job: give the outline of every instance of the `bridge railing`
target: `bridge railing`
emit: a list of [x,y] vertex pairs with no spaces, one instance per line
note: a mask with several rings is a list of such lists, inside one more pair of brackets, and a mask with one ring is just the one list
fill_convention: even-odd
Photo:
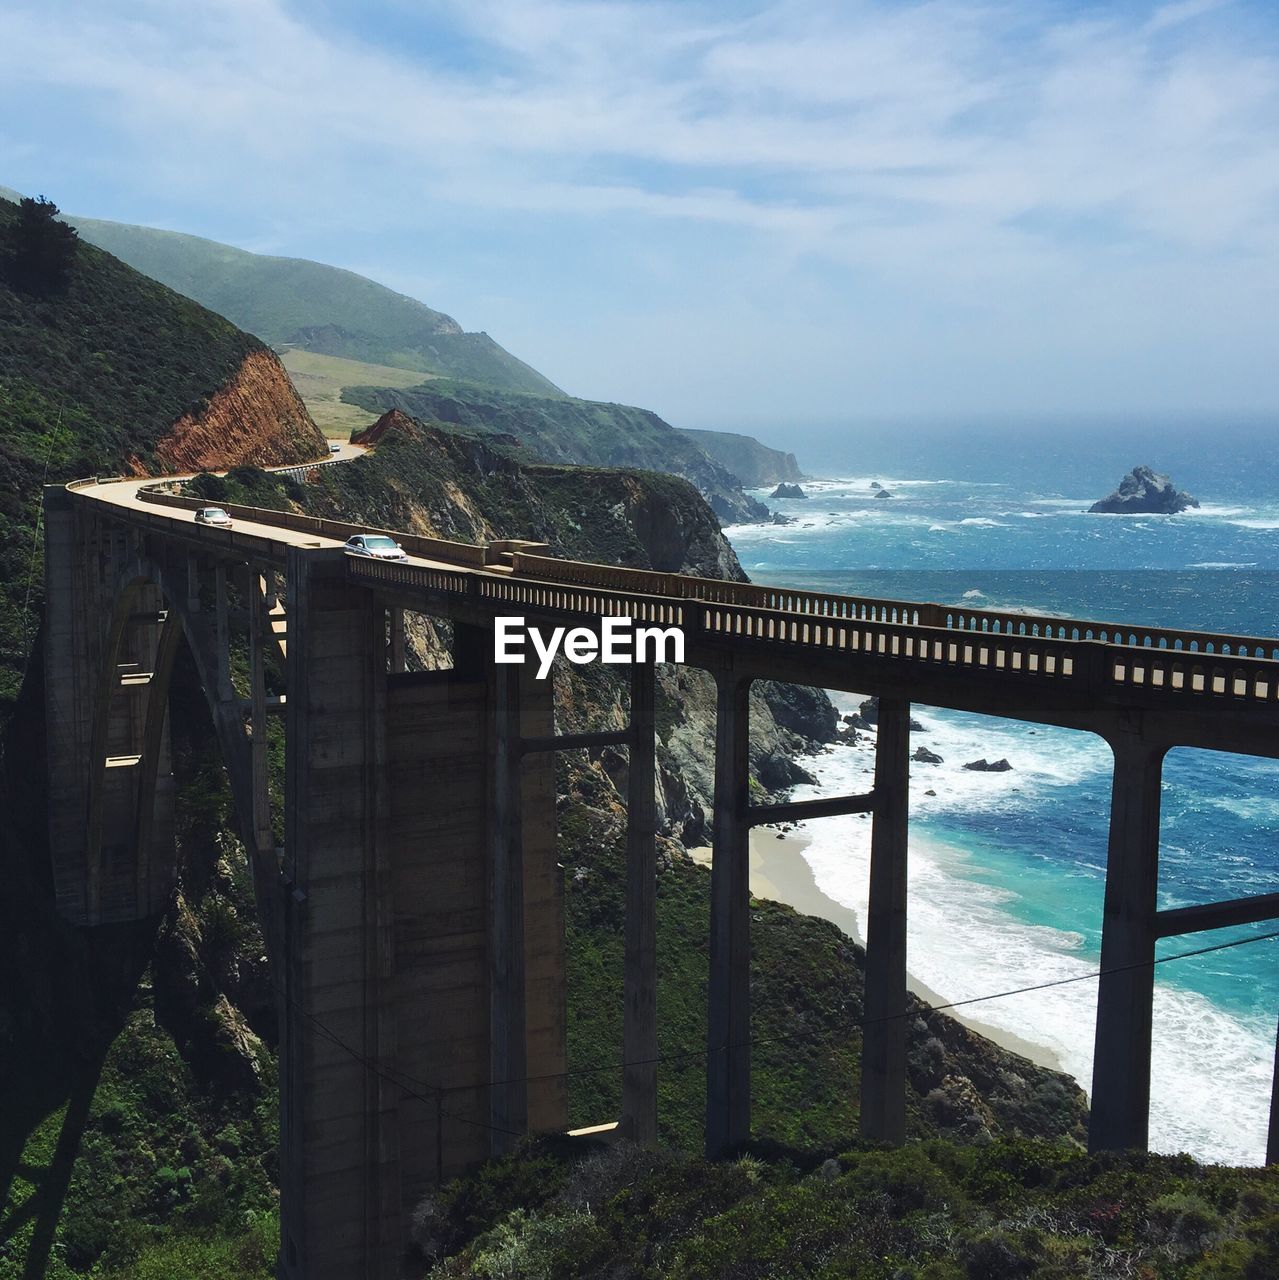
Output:
[[733,606],[715,606],[700,610],[699,627],[707,634],[901,660],[969,669],[983,674],[1068,683],[1082,694],[1121,689],[1171,699],[1279,705],[1279,662],[1265,658],[1104,642],[1095,637],[1085,639],[957,630],[867,621],[811,619]]
[[1180,651],[1279,660],[1279,639],[1128,624],[881,598],[862,597],[629,569],[560,560],[550,556],[518,554],[513,558],[514,570],[544,578],[631,591],[653,592],[684,599],[757,607],[820,618],[849,619],[924,626],[984,634],[1075,641],[1086,641]]
[[1005,611],[969,609],[951,606],[934,606],[943,614],[939,624],[950,629],[992,634],[1026,635],[1166,650],[1279,660],[1279,639],[1147,626]]
[[1066,686],[1083,696],[1125,690],[1181,703],[1214,701],[1279,706],[1279,662],[1265,658],[1135,646],[1069,637],[960,630],[911,623],[808,615],[774,609],[706,601],[676,600],[664,594],[614,590],[575,583],[447,572],[422,566],[352,560],[350,570],[358,579],[408,587],[423,586],[525,610],[572,613],[595,617],[627,616],[641,622],[681,626],[701,640],[846,654],[851,658],[884,659],[956,669],[985,676]]
[[[355,532],[386,532],[414,556],[446,562],[436,567],[351,558],[350,573],[367,581],[432,590],[535,611],[633,617],[636,621],[688,628],[709,640],[718,638],[952,667],[1020,680],[1066,682],[1079,691],[1125,690],[1160,699],[1220,700],[1253,705],[1279,703],[1279,640],[1117,624],[822,593],[575,562],[519,550],[509,553],[514,573],[483,573],[487,548],[345,522],[223,503],[232,517],[342,541]],[[138,495],[155,506],[192,510],[209,503],[152,489]],[[237,531],[228,532],[227,541],[238,544]],[[70,484],[71,489],[96,483],[92,480]]]
[[679,599],[741,605],[823,617],[871,619],[880,621],[936,625],[934,611],[940,606],[895,600],[856,597],[750,583],[625,568],[564,560],[549,556],[520,553],[512,557],[515,572],[582,585],[659,594]]

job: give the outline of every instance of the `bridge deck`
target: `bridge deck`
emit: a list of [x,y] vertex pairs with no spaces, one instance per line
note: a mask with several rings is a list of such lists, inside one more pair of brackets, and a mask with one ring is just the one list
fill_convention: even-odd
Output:
[[[507,551],[390,531],[411,555],[404,564],[349,558],[351,579],[381,590],[404,607],[477,619],[510,612],[589,624],[607,616],[628,616],[642,623],[683,628],[690,665],[855,692],[907,697],[916,702],[1098,732],[1104,736],[1135,727],[1167,743],[1279,757],[1279,639],[1194,631],[813,592],[566,561],[515,546]],[[155,479],[81,482],[72,488],[78,499],[102,503],[124,522],[280,567],[289,547],[335,548],[366,526],[250,507],[227,506],[236,524],[229,530],[194,524],[194,509],[206,503],[157,491]]]

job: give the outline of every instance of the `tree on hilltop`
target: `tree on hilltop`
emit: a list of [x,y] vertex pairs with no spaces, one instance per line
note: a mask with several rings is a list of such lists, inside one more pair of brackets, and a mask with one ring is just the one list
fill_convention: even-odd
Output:
[[18,214],[4,230],[3,269],[10,283],[23,291],[44,296],[66,292],[79,241],[78,235],[74,228],[58,220],[58,206],[42,196],[36,199],[22,198]]

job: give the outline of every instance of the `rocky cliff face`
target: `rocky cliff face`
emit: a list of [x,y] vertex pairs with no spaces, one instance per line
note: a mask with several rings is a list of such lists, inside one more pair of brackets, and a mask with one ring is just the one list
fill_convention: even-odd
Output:
[[311,460],[326,455],[327,446],[275,354],[262,348],[246,354],[228,383],[214,393],[201,409],[181,415],[155,445],[150,468],[135,456],[130,461],[134,474],[143,475],[156,470],[183,472],[225,469],[240,465],[270,466]]

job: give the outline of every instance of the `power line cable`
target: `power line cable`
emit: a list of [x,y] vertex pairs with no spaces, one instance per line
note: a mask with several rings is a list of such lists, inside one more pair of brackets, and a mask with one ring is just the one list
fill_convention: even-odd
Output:
[[[1279,929],[1145,961],[1108,968],[937,1005],[929,1005],[856,1021],[851,1025],[858,1029],[932,1012],[942,1012],[975,1004],[1091,980],[1097,980],[1104,976],[1148,968],[1178,960],[1191,958],[1279,937]],[[827,1033],[814,1031],[809,1033],[789,1034],[753,1038],[707,1049],[688,1050],[646,1059],[569,1069],[564,1072],[506,1080],[491,1081],[484,1085],[454,1086],[457,1090],[501,1086],[517,1083],[535,1083],[644,1065],[667,1065],[737,1048],[752,1047],[789,1040],[801,1040]]]
[[[424,1102],[437,1104],[404,1085],[405,1080],[442,1098],[445,1094],[495,1088],[518,1084],[536,1084],[641,1066],[670,1065],[740,1048],[812,1038],[829,1033],[823,1031],[752,1038],[712,1048],[698,1048],[649,1058],[572,1068],[559,1072],[455,1085],[442,1085],[426,1082],[396,1068],[392,1069],[396,1079],[377,1063],[347,1044],[315,1017],[281,991],[282,997],[335,1045],[379,1075]],[[859,1029],[929,1013],[943,1012],[980,1003],[1059,987],[1223,951],[1262,941],[1279,938],[1279,929],[1156,958],[1151,961],[1136,962],[936,1005],[928,1005],[855,1021],[852,1027]],[[464,1123],[518,1137],[525,1134],[445,1111],[446,1116]]]

